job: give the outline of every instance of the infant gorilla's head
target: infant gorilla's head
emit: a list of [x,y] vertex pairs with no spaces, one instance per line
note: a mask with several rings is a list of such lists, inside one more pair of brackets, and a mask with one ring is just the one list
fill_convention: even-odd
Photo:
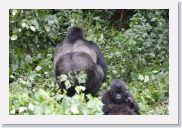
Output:
[[125,82],[124,82],[121,80],[117,79],[113,81],[112,82],[110,90],[111,97],[112,101],[116,103],[120,103],[125,102],[125,101],[127,98],[126,90],[126,86]]

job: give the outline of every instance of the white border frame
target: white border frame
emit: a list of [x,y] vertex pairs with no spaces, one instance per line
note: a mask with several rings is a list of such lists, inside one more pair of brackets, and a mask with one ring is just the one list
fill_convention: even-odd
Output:
[[[25,0],[21,1],[17,0],[8,0],[1,2],[1,7],[0,33],[0,72],[0,91],[1,103],[0,107],[1,123],[4,124],[179,124],[179,118],[178,111],[179,113],[178,100],[178,4],[176,0],[126,0],[89,0],[67,0],[63,1],[59,0],[43,0],[45,1],[37,0]],[[46,115],[30,115],[26,116],[16,115],[9,115],[9,54],[9,9],[169,9],[169,115],[137,115],[127,116],[119,115],[111,116],[97,115],[91,116],[59,115],[52,116]]]

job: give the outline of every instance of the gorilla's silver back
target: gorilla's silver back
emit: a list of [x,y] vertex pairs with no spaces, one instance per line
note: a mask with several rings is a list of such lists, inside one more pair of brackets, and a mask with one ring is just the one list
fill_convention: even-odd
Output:
[[62,46],[57,49],[57,53],[58,53],[60,54],[56,55],[54,59],[54,63],[57,62],[57,58],[58,59],[62,56],[68,53],[80,52],[84,52],[91,56],[91,57],[95,64],[96,62],[97,64],[97,55],[95,51],[93,49],[92,44],[91,46],[88,42],[88,45],[85,45],[85,41],[79,40],[77,40],[77,41],[73,43],[69,43],[67,42],[65,43],[63,42]]

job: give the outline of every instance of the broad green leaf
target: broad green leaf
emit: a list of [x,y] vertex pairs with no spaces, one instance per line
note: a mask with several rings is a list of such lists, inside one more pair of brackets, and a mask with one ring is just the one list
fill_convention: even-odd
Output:
[[22,23],[21,25],[24,29],[26,27],[26,23]]
[[140,80],[144,80],[144,79],[143,75],[139,74],[138,79]]
[[34,111],[34,105],[30,103],[28,107],[29,110]]
[[25,62],[28,63],[32,63],[32,59],[30,55],[26,55],[25,58]]
[[20,107],[19,109],[19,113],[21,113],[27,110],[27,108],[25,107]]
[[150,76],[146,75],[145,76],[144,82],[148,82],[149,81],[149,77]]
[[78,107],[74,105],[72,106],[71,107],[71,112],[74,114],[78,114],[78,112],[79,114]]
[[36,30],[34,26],[30,26],[30,29],[35,32]]
[[17,40],[18,36],[17,38],[17,35],[12,35],[10,39],[13,40],[11,41]]
[[37,66],[36,69],[38,71],[39,71],[43,68],[41,66]]
[[12,14],[14,17],[17,13],[17,10],[14,9],[12,12]]

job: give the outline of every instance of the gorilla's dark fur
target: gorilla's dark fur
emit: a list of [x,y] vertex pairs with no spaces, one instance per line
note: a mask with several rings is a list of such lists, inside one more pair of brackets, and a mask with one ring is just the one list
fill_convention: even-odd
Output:
[[[101,52],[99,48],[95,43],[91,41],[87,41],[84,37],[84,33],[81,28],[76,27],[72,27],[68,32],[65,39],[56,47],[55,56],[54,55],[55,74],[56,78],[62,74],[67,74],[70,72],[80,72],[78,71],[83,70],[85,71],[87,75],[86,88],[85,92],[86,94],[90,93],[94,96],[98,94],[97,93],[101,85],[102,81],[106,79],[107,66],[102,53]],[[75,93],[74,87],[69,88],[67,91],[68,96],[73,96]],[[61,89],[65,89],[65,85],[61,84],[60,87]]]
[[[102,101],[104,105],[103,110],[103,111],[105,114],[110,113],[116,113],[117,110],[118,112],[118,114],[126,113],[130,114],[134,112],[135,113],[139,114],[139,107],[137,103],[131,93],[126,91],[126,86],[124,82],[122,80],[116,79],[117,80],[113,80],[111,86],[110,90],[106,91],[102,94]],[[105,112],[104,107],[108,109],[105,110],[112,110],[110,111],[106,111]],[[126,110],[126,112],[123,111]]]
[[137,114],[134,110],[134,109],[130,107],[127,103],[122,103],[118,104],[112,104],[104,105],[102,110],[105,116],[106,115],[137,115]]

